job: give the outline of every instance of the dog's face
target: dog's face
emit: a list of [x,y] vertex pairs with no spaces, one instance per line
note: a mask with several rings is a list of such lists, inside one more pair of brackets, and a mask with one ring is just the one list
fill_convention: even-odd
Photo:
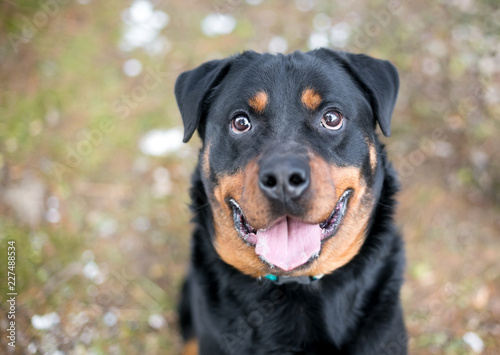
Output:
[[269,274],[294,276],[327,274],[349,262],[360,251],[374,206],[377,182],[380,186],[382,170],[378,165],[375,129],[377,120],[386,136],[390,131],[390,120],[398,89],[398,74],[391,64],[365,56],[319,50],[311,52],[277,56],[247,52],[225,60],[209,62],[194,70],[182,74],[176,82],[176,95],[185,126],[185,142],[189,139],[198,126],[203,145],[200,163],[204,185],[212,210],[215,233],[212,241],[220,257],[227,263],[252,276]]

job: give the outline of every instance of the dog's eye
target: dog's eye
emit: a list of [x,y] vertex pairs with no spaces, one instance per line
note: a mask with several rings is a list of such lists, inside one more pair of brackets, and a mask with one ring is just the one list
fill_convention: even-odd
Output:
[[244,133],[250,130],[252,126],[250,121],[248,117],[244,115],[238,115],[232,119],[232,122],[231,127],[234,132],[238,134]]
[[326,128],[330,130],[338,130],[342,127],[343,123],[343,116],[342,114],[338,112],[333,110],[328,110],[323,116],[321,120],[321,125]]

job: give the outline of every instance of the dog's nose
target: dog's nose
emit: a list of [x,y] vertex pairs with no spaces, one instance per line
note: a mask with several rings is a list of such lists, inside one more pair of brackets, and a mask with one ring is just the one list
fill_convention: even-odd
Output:
[[291,199],[295,199],[301,196],[310,184],[310,170],[308,162],[303,158],[296,156],[274,156],[260,162],[259,181],[259,185],[264,194],[269,198],[284,203]]

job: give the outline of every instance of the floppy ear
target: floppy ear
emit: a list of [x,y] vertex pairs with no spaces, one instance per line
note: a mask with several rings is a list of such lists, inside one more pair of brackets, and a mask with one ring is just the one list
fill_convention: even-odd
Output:
[[368,96],[376,119],[377,120],[384,135],[388,137],[391,133],[390,124],[399,89],[399,78],[397,70],[389,61],[376,59],[362,54],[354,54],[343,52],[337,52],[327,49],[322,49],[317,52],[322,51],[334,56],[345,68],[353,78],[357,81]]
[[183,73],[177,78],[175,86],[175,94],[178,106],[182,117],[184,128],[184,133],[183,142],[188,142],[197,128],[201,120],[205,114],[205,103],[211,90],[217,86],[228,72],[232,61],[229,59],[211,61],[203,64],[197,68]]

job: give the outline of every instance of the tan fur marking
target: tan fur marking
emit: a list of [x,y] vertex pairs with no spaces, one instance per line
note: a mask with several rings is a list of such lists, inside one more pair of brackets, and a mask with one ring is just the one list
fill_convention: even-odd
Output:
[[335,185],[331,175],[330,166],[320,159],[314,154],[310,153],[309,156],[309,162],[311,173],[311,185],[310,187],[313,194],[312,199],[314,203],[310,206],[307,214],[309,223],[313,223],[318,224],[324,221],[328,218],[335,206],[338,197],[335,189]]
[[329,215],[340,197],[349,188],[355,190],[350,198],[347,211],[340,227],[335,235],[324,243],[319,257],[307,267],[285,273],[275,268],[271,269],[259,259],[255,252],[255,247],[247,245],[240,237],[235,229],[231,209],[226,202],[228,198],[234,198],[240,205],[249,223],[256,229],[267,228],[275,219],[268,201],[262,193],[258,185],[258,157],[249,163],[243,170],[231,175],[219,177],[219,185],[215,188],[211,203],[214,211],[215,239],[215,247],[218,253],[223,260],[246,274],[257,277],[271,274],[295,276],[327,274],[348,263],[359,251],[364,241],[370,212],[373,206],[373,199],[369,196],[365,198],[367,190],[359,168],[332,166],[314,153],[309,153],[311,172],[311,183],[312,203],[303,219],[304,223],[318,224],[324,221]]
[[[307,269],[296,271],[293,275],[306,275],[311,276],[323,274],[328,274],[348,263],[359,251],[364,241],[366,229],[369,218],[369,213],[373,205],[372,198],[368,199],[369,202],[364,205],[363,201],[366,191],[366,187],[361,177],[361,172],[359,168],[353,167],[342,167],[329,165],[321,158],[313,154],[310,154],[312,181],[317,178],[318,166],[322,166],[321,173],[326,169],[328,170],[328,176],[335,185],[335,197],[330,204],[330,212],[332,211],[336,203],[340,197],[347,189],[351,188],[355,191],[351,196],[348,204],[348,208],[340,226],[335,235],[326,241],[323,245],[319,258],[314,261]],[[321,195],[333,193],[328,185],[321,183],[321,188],[313,193],[319,198]],[[323,220],[329,216],[325,216]]]
[[254,110],[258,113],[263,113],[269,101],[268,96],[264,91],[259,91],[249,100],[249,104],[252,108]]
[[370,142],[367,137],[367,139],[366,139],[369,149],[369,153],[370,163],[372,174],[374,174],[376,170],[377,164],[377,156],[376,149],[373,143]]
[[215,240],[214,244],[218,253],[223,260],[246,274],[256,277],[265,275],[266,266],[258,257],[255,253],[255,247],[247,245],[241,238],[235,228],[231,210],[226,201],[228,197],[235,199],[245,211],[245,215],[251,225],[257,228],[264,228],[266,223],[272,222],[266,220],[270,214],[266,209],[267,202],[261,192],[258,186],[258,168],[257,161],[255,160],[248,164],[244,170],[228,176],[220,177],[218,186],[214,191],[215,201],[212,202],[214,213]]
[[320,95],[313,89],[312,88],[308,88],[303,91],[301,98],[301,101],[304,106],[311,110],[315,110],[319,105],[322,99]]
[[182,355],[198,355],[199,353],[199,348],[197,339],[193,338],[192,338],[185,344],[183,350]]
[[202,160],[202,169],[206,179],[209,179],[210,175],[210,163],[209,159],[210,153],[210,144],[207,144],[207,145],[204,152],[203,151]]

